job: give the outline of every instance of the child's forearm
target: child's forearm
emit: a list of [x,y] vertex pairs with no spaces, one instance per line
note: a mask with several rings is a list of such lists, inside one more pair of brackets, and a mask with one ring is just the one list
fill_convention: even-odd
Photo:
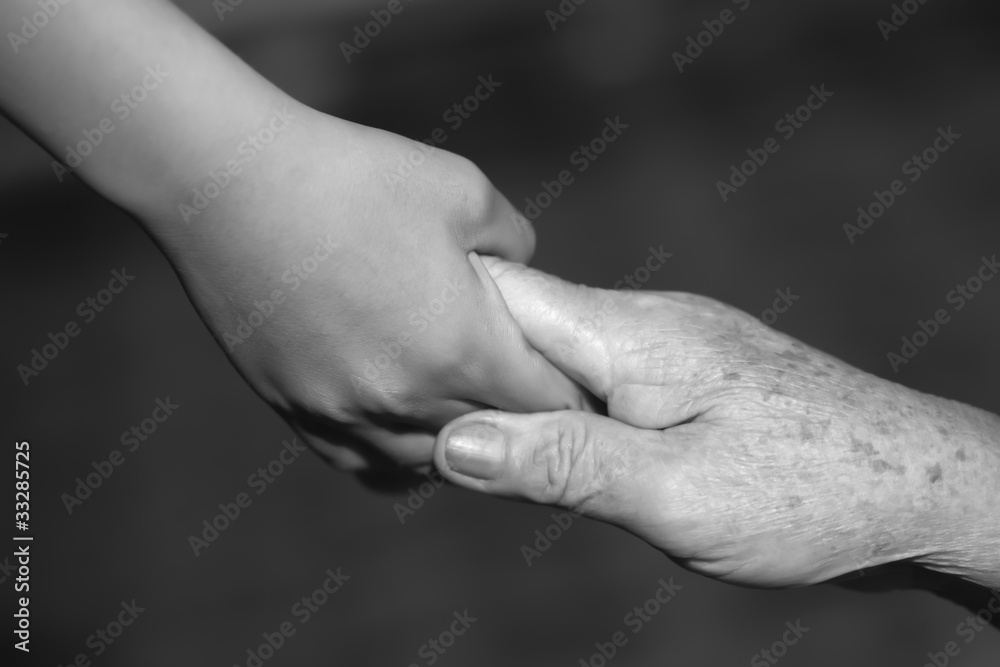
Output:
[[240,138],[264,123],[276,105],[289,99],[166,0],[73,0],[65,5],[52,1],[54,16],[32,22],[39,9],[38,0],[6,0],[0,7],[0,27],[6,38],[0,58],[0,108],[53,154],[57,161],[70,168],[103,195],[131,211],[163,206],[178,199],[190,183],[223,164]]

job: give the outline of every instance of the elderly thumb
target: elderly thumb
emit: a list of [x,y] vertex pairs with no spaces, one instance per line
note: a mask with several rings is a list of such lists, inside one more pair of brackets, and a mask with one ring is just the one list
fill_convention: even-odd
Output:
[[439,434],[435,444],[434,461],[443,476],[457,485],[487,494],[560,507],[635,531],[637,527],[648,527],[658,519],[648,514],[663,504],[659,501],[665,489],[657,472],[664,467],[663,431],[635,428],[600,415],[575,411],[524,414],[484,411],[463,416],[447,425]]

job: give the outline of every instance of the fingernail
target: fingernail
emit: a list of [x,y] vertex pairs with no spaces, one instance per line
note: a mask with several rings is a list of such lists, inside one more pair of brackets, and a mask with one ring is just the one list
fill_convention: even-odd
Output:
[[488,424],[474,423],[458,427],[448,437],[445,452],[446,461],[450,469],[466,476],[482,480],[493,480],[499,477],[502,470],[505,446],[504,434],[497,428]]

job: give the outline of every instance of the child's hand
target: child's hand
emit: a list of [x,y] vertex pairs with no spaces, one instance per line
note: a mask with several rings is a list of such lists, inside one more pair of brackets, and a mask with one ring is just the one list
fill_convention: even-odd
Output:
[[[434,432],[453,417],[486,405],[516,411],[580,407],[581,391],[528,346],[473,251],[525,262],[533,252],[533,231],[474,165],[463,158],[387,133],[332,118],[301,106],[270,84],[167,1],[77,0],[61,8],[39,36],[0,56],[0,107],[98,192],[133,214],[167,254],[204,320],[251,386],[290,421],[302,436],[342,468],[361,469],[377,463],[413,466],[429,463]],[[38,10],[34,0],[12,0],[0,6],[0,24],[14,31],[24,15]],[[66,157],[73,146],[79,147],[83,162]]]
[[[474,250],[526,262],[533,250],[534,232],[480,171],[466,159],[385,132],[359,126],[295,105],[288,107],[294,118],[282,135],[204,209],[185,223],[177,205],[166,201],[150,227],[184,229],[169,252],[197,308],[240,372],[306,439],[342,469],[363,469],[379,462],[415,466],[429,463],[436,430],[456,416],[488,405],[517,412],[582,407],[582,391],[528,346]],[[194,203],[191,189],[178,192],[178,201]],[[421,163],[400,173],[401,162]]]

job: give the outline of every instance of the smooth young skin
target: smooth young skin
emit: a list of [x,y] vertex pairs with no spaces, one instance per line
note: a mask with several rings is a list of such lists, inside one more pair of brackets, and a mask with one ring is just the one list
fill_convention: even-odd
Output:
[[[133,215],[168,256],[200,314],[245,379],[312,445],[343,469],[429,466],[436,431],[455,416],[487,406],[519,411],[582,406],[582,391],[528,346],[473,251],[527,261],[533,252],[534,231],[470,161],[439,149],[428,155],[409,139],[334,118],[301,105],[266,81],[168,2],[156,0],[75,0],[65,4],[25,43],[0,47],[0,108],[60,160],[89,133],[101,139],[74,173],[98,192]],[[35,0],[8,0],[0,6],[0,34],[22,33],[24,17],[40,11]],[[205,189],[210,173],[223,173],[232,159],[240,169],[203,210],[195,209],[192,188]],[[405,178],[390,178],[413,153],[425,160]],[[141,84],[148,86],[140,102],[115,102]],[[94,133],[104,118],[114,123],[113,131]],[[269,304],[276,289],[284,297]]]
[[693,571],[733,583],[765,588],[817,584],[860,569],[906,562],[988,588],[1000,588],[1000,417],[969,406],[917,392],[861,371],[763,325],[758,319],[713,300],[688,294],[616,292],[575,285],[522,266],[487,257],[486,264],[529,343],[607,404],[608,417],[572,411],[519,415],[490,411],[463,416],[440,433],[434,460],[449,481],[477,491],[568,508],[628,529]]

